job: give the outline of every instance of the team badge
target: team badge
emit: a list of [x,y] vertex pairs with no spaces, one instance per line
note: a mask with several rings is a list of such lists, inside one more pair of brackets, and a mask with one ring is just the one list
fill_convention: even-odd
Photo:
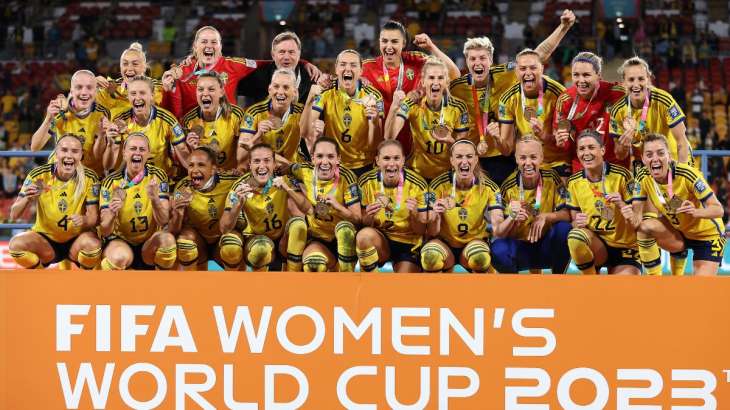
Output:
[[498,110],[499,110],[499,116],[501,117],[505,117],[506,115],[506,107],[505,105],[500,103]]
[[233,207],[234,206],[239,202],[239,199],[235,192],[231,192],[229,195],[229,201]]
[[217,219],[217,208],[215,202],[211,199],[208,204],[208,206],[207,210],[209,215],[211,219]]
[[106,190],[101,191],[101,195],[104,200],[108,202],[109,201],[111,200],[111,195],[110,191],[105,189]]
[[464,112],[462,115],[460,120],[462,124],[467,124],[468,122],[468,112]]
[[360,197],[360,193],[359,188],[356,184],[354,184],[349,187],[350,193],[350,195],[354,198],[358,198]]
[[404,115],[408,113],[409,108],[408,104],[406,102],[402,102],[400,106],[401,113],[405,114]]
[[694,185],[694,189],[699,193],[701,193],[707,189],[707,187],[705,183],[701,180],[697,180]]
[[166,193],[168,192],[169,186],[167,182],[161,182],[159,185],[159,191],[162,193]]
[[68,206],[67,201],[64,199],[60,199],[60,200],[57,205],[58,206],[58,210],[62,213],[66,213]]
[[282,148],[284,144],[283,136],[279,135],[276,140],[276,151],[280,151]]
[[100,184],[93,184],[92,187],[92,195],[94,196],[98,196],[100,191]]
[[[273,203],[269,202],[266,206],[266,212],[269,214],[273,214],[274,212],[274,207]],[[267,199],[269,199],[268,196]]]
[[350,128],[350,126],[352,122],[352,118],[349,112],[346,112],[343,117],[343,122],[345,126],[345,127]]
[[503,202],[503,198],[501,194],[501,193],[497,192],[499,193],[495,193],[495,201],[500,204],[504,203]]
[[459,219],[463,222],[464,220],[465,222],[468,217],[468,211],[466,208],[462,207],[460,207],[458,213]]
[[220,72],[218,75],[221,80],[224,83],[222,84],[226,84],[228,79],[228,73],[224,72]]
[[246,115],[245,120],[244,119],[246,127],[250,129],[251,128],[253,127],[253,117],[250,115]]
[[669,114],[672,119],[675,119],[680,116],[680,112],[679,109],[675,103],[669,110]]
[[139,215],[142,211],[143,206],[141,202],[139,201],[135,201],[134,205],[134,209],[135,213]]
[[424,193],[424,198],[427,205],[431,205],[435,203],[436,199],[436,196],[434,192],[429,191]]
[[173,133],[176,137],[180,137],[184,136],[184,132],[180,124],[175,124],[172,129]]
[[413,80],[415,76],[414,70],[410,68],[409,67],[406,71],[406,76],[409,80]]
[[76,138],[81,142],[82,146],[85,144],[86,138],[84,136],[80,135],[76,135]]

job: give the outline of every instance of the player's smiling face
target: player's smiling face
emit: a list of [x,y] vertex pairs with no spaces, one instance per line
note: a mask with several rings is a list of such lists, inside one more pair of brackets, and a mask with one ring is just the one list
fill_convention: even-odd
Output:
[[517,68],[517,75],[525,93],[536,93],[540,85],[543,72],[543,68],[542,64],[539,60],[537,55],[527,54],[519,57],[516,62]]
[[294,82],[294,78],[290,75],[280,73],[273,75],[269,88],[269,94],[273,108],[280,109],[288,107],[294,99],[296,94],[296,90]]
[[128,100],[132,106],[134,114],[138,116],[147,116],[150,112],[153,102],[153,92],[149,84],[145,81],[133,81],[128,86]]
[[190,156],[188,172],[192,186],[196,189],[201,189],[208,182],[215,172],[215,165],[207,153],[200,150],[194,150]]
[[56,172],[58,176],[65,179],[72,176],[76,170],[76,168],[81,161],[83,153],[83,149],[81,143],[77,138],[71,137],[65,137],[60,140],[56,146],[55,150],[56,156]]
[[518,168],[522,176],[527,179],[537,178],[539,174],[539,170],[543,160],[543,154],[542,145],[537,141],[521,141],[517,143],[515,150],[515,156]]
[[339,167],[340,157],[334,145],[329,142],[322,142],[317,144],[312,159],[318,179],[325,180],[330,180],[334,178],[335,170]]
[[467,50],[466,61],[467,67],[472,77],[473,81],[480,82],[480,83],[486,81],[492,63],[492,59],[487,49],[481,48],[476,49]]
[[97,90],[95,77],[86,73],[81,73],[75,77],[71,85],[71,96],[73,103],[73,108],[78,111],[88,110],[95,100]]
[[300,59],[301,51],[296,42],[292,39],[282,41],[272,48],[272,58],[274,61],[277,68],[288,68],[294,70],[298,64]]
[[592,64],[583,61],[579,61],[572,65],[572,78],[573,82],[576,87],[578,95],[583,98],[588,99],[592,96],[594,91],[599,84],[600,76],[595,70]]
[[220,99],[222,98],[224,91],[217,80],[215,78],[207,77],[201,77],[197,83],[196,94],[197,102],[202,111],[208,113],[215,113],[220,105]]
[[428,100],[434,102],[441,100],[447,89],[448,85],[448,76],[445,68],[438,66],[428,66],[423,74],[422,82],[423,86],[426,91]]
[[382,146],[376,158],[376,163],[382,175],[384,185],[391,187],[397,185],[399,181],[401,172],[405,161],[402,149],[398,145],[388,145]]
[[341,54],[337,62],[336,69],[336,74],[338,78],[338,81],[342,88],[343,88],[349,92],[353,92],[356,88],[357,83],[360,79],[362,71],[359,57],[356,55],[350,52]]
[[584,168],[593,170],[603,166],[603,158],[605,154],[605,148],[593,137],[583,137],[578,140],[577,147],[577,154],[581,163]]
[[452,149],[450,160],[452,167],[457,176],[457,179],[464,180],[469,180],[473,178],[475,174],[474,172],[478,162],[478,157],[475,148],[472,144],[462,143],[458,144],[455,144]]
[[133,136],[129,136],[124,147],[124,151],[123,156],[129,175],[133,176],[139,174],[143,169],[146,162],[150,155],[148,143],[146,139],[140,136]]
[[215,64],[222,55],[222,48],[220,36],[216,31],[208,29],[200,32],[194,44],[194,49],[197,60],[207,66],[215,65]]
[[651,141],[644,144],[642,156],[642,161],[645,167],[650,170],[652,177],[656,180],[665,183],[666,181],[669,168],[669,151],[665,142],[656,140],[658,141]]
[[274,154],[271,149],[260,147],[250,152],[250,161],[249,168],[254,180],[259,186],[263,186],[272,177],[275,166]]
[[399,30],[382,30],[379,37],[380,51],[386,64],[396,64],[400,62],[400,57],[404,46],[405,40]]
[[146,68],[144,60],[140,52],[134,50],[130,50],[121,55],[120,61],[120,72],[125,82],[131,81],[135,76],[144,75]]
[[632,100],[641,101],[645,99],[646,91],[650,84],[650,79],[648,74],[646,68],[641,65],[633,65],[627,67],[624,72],[624,86],[628,94]]

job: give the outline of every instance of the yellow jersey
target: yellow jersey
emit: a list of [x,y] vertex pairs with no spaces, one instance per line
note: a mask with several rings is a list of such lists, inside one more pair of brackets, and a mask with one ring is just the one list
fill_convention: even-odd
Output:
[[410,126],[411,133],[413,137],[413,150],[408,163],[411,168],[422,177],[430,180],[449,169],[449,147],[446,143],[440,142],[433,138],[432,132],[439,124],[443,124],[455,133],[468,131],[468,113],[466,104],[462,101],[449,95],[438,111],[432,111],[423,100],[420,104],[407,98],[402,102],[396,114],[405,120]]
[[[131,109],[131,105],[128,100],[127,91],[126,87],[124,86],[122,78],[118,78],[115,80],[107,79],[115,84],[115,89],[111,92],[107,88],[98,87],[96,100],[111,110],[119,110],[119,111]],[[163,91],[161,81],[156,79],[151,79],[154,85],[153,94],[154,104],[159,106],[162,102],[163,96]]]
[[[588,222],[587,229],[591,230],[610,246],[618,248],[636,248],[636,234],[634,229],[623,217],[619,209],[605,200],[604,195],[610,193],[619,193],[626,203],[630,203],[632,199],[633,178],[630,172],[625,168],[615,164],[605,163],[605,173],[603,181],[592,182],[586,177],[585,170],[579,171],[568,178],[568,186],[569,198],[566,206],[571,210],[588,214]],[[608,209],[608,214],[602,209]]]
[[[478,112],[486,113],[490,123],[498,120],[498,109],[500,97],[512,86],[519,81],[514,72],[514,63],[491,65],[489,72],[488,83],[483,87],[474,87],[470,72],[450,82],[450,93],[461,100],[467,105],[469,116],[468,126],[469,130],[468,139],[477,145],[480,139],[479,128],[477,124]],[[490,147],[483,157],[492,157],[501,155],[495,144],[494,138],[489,135],[484,127],[485,139]],[[476,101],[479,106],[475,105],[474,92],[476,92]]]
[[364,97],[369,96],[375,100],[378,116],[381,120],[384,116],[383,109],[383,98],[380,92],[372,86],[358,86],[355,95],[351,97],[337,87],[336,82],[333,87],[316,96],[312,105],[312,109],[320,113],[320,117],[325,123],[324,135],[334,138],[338,142],[341,155],[341,163],[344,167],[353,169],[365,167],[374,162],[378,140],[368,145],[368,137],[369,127],[368,120],[365,114]]
[[[693,240],[707,240],[716,239],[724,234],[725,229],[722,218],[708,219],[700,218],[696,219],[687,214],[677,213],[669,206],[670,198],[668,191],[668,184],[658,184],[646,169],[642,167],[637,178],[634,193],[635,200],[644,201],[649,200],[660,213],[686,238]],[[696,207],[703,207],[705,202],[711,197],[715,195],[702,174],[695,168],[686,164],[672,163],[671,167],[672,177],[672,194],[683,201],[688,200]]]
[[231,111],[227,117],[220,112],[216,115],[215,120],[211,121],[204,120],[199,107],[197,107],[186,114],[183,120],[183,125],[185,129],[190,130],[197,126],[202,127],[204,135],[200,135],[200,145],[206,145],[214,147],[218,151],[217,165],[219,170],[229,170],[237,167],[236,149],[240,132],[240,128],[244,115],[243,109],[235,105],[231,105]]
[[389,200],[389,206],[381,209],[374,215],[374,226],[388,238],[395,241],[414,245],[414,247],[420,246],[422,242],[422,236],[414,233],[410,225],[409,216],[410,212],[407,207],[406,200],[412,198],[417,200],[418,212],[427,212],[428,202],[428,187],[424,179],[414,171],[404,168],[402,190],[397,187],[385,187],[381,182],[380,170],[374,169],[360,176],[359,183],[362,207],[374,203],[380,195],[385,195]]
[[[331,195],[341,204],[347,207],[360,202],[360,195],[356,175],[346,168],[340,166],[339,179],[336,185],[334,179],[329,181],[315,180],[314,168],[311,164],[303,163],[296,163],[291,166],[291,174],[305,196],[314,207],[317,203],[317,198]],[[334,239],[335,228],[338,223],[343,220],[330,206],[327,215],[319,215],[315,212],[306,215],[309,235],[328,242]]]
[[[285,226],[289,219],[290,215],[287,204],[289,194],[285,190],[269,185],[272,181],[270,180],[267,186],[254,192],[253,196],[246,199],[242,209],[242,215],[238,215],[239,221],[242,217],[247,222],[243,232],[244,236],[259,235],[264,235],[273,240],[277,240],[282,236]],[[247,183],[253,187],[255,183],[249,182],[252,178],[250,171],[237,180],[231,188],[225,202],[225,210],[230,211],[239,199],[235,193],[238,186]]]
[[184,178],[175,186],[174,198],[180,198],[185,190],[192,193],[192,199],[186,210],[183,225],[185,227],[190,227],[196,231],[205,239],[208,244],[213,244],[221,237],[219,222],[221,216],[224,210],[225,202],[232,186],[237,181],[239,177],[234,175],[222,173],[214,176],[216,180],[215,185],[210,191],[205,192],[194,189],[191,184],[189,176]]
[[162,170],[167,175],[174,175],[172,151],[172,147],[185,142],[186,136],[182,127],[172,113],[160,107],[153,106],[151,109],[150,117],[146,125],[141,125],[137,124],[134,118],[132,109],[119,112],[114,116],[113,121],[120,120],[126,122],[127,130],[123,138],[127,135],[133,132],[142,132],[148,137],[150,145],[150,158],[148,162]]
[[108,207],[117,189],[122,189],[124,193],[124,201],[122,207],[117,215],[113,232],[111,238],[118,237],[133,245],[143,244],[159,227],[154,219],[152,203],[146,191],[147,186],[155,177],[159,183],[159,199],[169,201],[169,182],[166,174],[162,169],[150,164],[146,164],[143,179],[136,184],[128,179],[125,168],[119,171],[113,172],[102,181],[100,200],[100,210]]
[[[100,129],[102,118],[110,118],[110,111],[102,104],[96,102],[92,105],[90,113],[83,117],[79,117],[71,111],[61,112],[55,116],[48,132],[56,143],[61,136],[68,133],[72,133],[78,136],[82,142],[83,152],[82,164],[99,175],[103,175],[104,171],[102,162],[102,158],[94,158],[92,153],[94,143],[101,130]],[[55,162],[53,153],[48,160],[49,163]]]
[[499,188],[489,177],[483,176],[467,190],[453,189],[453,171],[447,171],[434,179],[431,183],[429,189],[433,200],[448,197],[454,197],[455,207],[444,212],[441,216],[441,227],[439,237],[452,247],[461,248],[473,240],[488,238],[489,234],[487,229],[489,211],[504,209]]
[[[530,108],[542,122],[546,134],[552,134],[553,120],[558,99],[565,89],[563,85],[549,77],[543,75],[543,93],[542,110],[540,110],[539,97],[530,98],[523,95],[520,82],[514,85],[502,95],[499,105],[498,119],[500,123],[515,124],[516,133],[517,137],[533,133],[532,127],[525,114],[526,109]],[[554,140],[548,141],[543,141],[544,161],[545,167],[554,167],[568,163],[570,159],[570,154],[568,150],[556,146]]]
[[652,86],[650,94],[645,126],[641,128],[642,107],[636,108],[628,106],[627,97],[620,100],[612,106],[610,118],[610,135],[617,140],[624,132],[623,120],[631,115],[638,125],[636,138],[638,147],[633,154],[640,159],[642,151],[644,137],[649,133],[655,133],[663,135],[667,138],[668,145],[671,158],[678,162],[678,154],[677,141],[670,130],[685,120],[685,115],[672,96],[668,92]]
[[[566,208],[566,201],[568,196],[568,192],[557,172],[553,170],[541,169],[540,192],[540,203],[538,208],[537,203],[537,186],[530,189],[520,187],[521,176],[519,170],[515,171],[504,181],[501,187],[501,191],[505,206],[505,217],[509,212],[509,204],[513,201],[519,201],[528,212],[528,218],[525,222],[519,223],[509,236],[519,240],[527,240],[531,225],[538,213],[547,213],[556,212]],[[541,234],[544,235],[549,231],[551,224],[546,223]]]
[[68,217],[72,215],[84,215],[87,205],[98,205],[100,184],[97,175],[90,169],[84,168],[84,182],[79,195],[75,195],[78,182],[76,178],[65,181],[58,180],[55,174],[55,164],[50,163],[35,168],[28,174],[18,196],[23,197],[28,186],[32,184],[43,187],[42,191],[37,200],[36,218],[31,230],[42,234],[55,242],[64,243],[75,238],[82,232],[80,226],[76,226]]
[[[303,109],[303,105],[299,103],[292,103],[288,112],[282,120],[282,126],[277,129],[271,130],[262,135],[261,141],[272,147],[276,153],[293,162],[297,162],[297,152],[301,138],[299,123]],[[241,132],[253,135],[258,131],[258,122],[269,119],[271,106],[270,98],[267,99],[251,106],[246,110],[241,128]]]

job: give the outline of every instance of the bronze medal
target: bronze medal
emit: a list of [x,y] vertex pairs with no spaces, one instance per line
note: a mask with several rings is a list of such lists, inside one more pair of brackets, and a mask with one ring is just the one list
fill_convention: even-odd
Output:
[[57,100],[59,104],[61,112],[62,111],[67,111],[68,109],[68,99],[63,94],[59,94],[57,97]]
[[179,66],[175,64],[173,64],[170,69],[172,75],[175,80],[176,78],[176,80],[182,77],[183,73],[183,69]]
[[526,106],[525,108],[524,106],[524,114],[525,118],[529,123],[532,119],[537,117],[535,108],[530,106]]
[[273,131],[274,130],[278,130],[279,129],[283,126],[283,122],[281,118],[279,117],[273,116],[269,116],[268,120],[271,122]]
[[324,219],[329,213],[330,206],[325,202],[324,201],[320,201],[318,200],[315,206],[314,213],[315,211],[315,216],[319,219]]
[[478,143],[477,148],[477,154],[481,156],[486,154],[489,148],[489,147],[488,143],[484,140],[482,140]]
[[376,201],[380,204],[383,209],[389,209],[391,204],[391,199],[383,193],[379,193],[376,197]]
[[35,184],[37,188],[39,193],[43,193],[44,192],[47,190],[47,187],[44,181],[39,179],[39,180],[34,181],[34,185]]
[[119,198],[123,203],[126,197],[126,190],[120,187],[118,187],[114,189],[113,193],[114,197],[115,197]]
[[668,213],[676,213],[677,211],[681,206],[683,202],[678,196],[674,195],[669,201],[666,208]]
[[571,121],[567,119],[562,119],[558,121],[558,131],[565,131],[570,132],[570,131],[572,127]]
[[435,126],[434,126],[432,130],[432,135],[437,139],[443,139],[447,137],[450,131],[449,127],[443,124],[439,124]]
[[453,197],[449,196],[443,198],[443,203],[446,210],[450,210],[454,208],[456,204],[455,205],[455,200]]
[[199,124],[192,127],[191,127],[190,131],[191,133],[195,133],[201,140],[204,135],[204,128],[200,125]]

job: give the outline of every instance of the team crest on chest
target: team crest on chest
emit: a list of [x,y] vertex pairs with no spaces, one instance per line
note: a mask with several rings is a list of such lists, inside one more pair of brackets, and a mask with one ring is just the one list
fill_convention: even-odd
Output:
[[228,73],[224,72],[221,72],[217,75],[219,75],[219,77],[225,86],[226,83],[227,84],[228,77]]
[[406,71],[406,76],[409,80],[413,80],[415,76],[414,70],[410,68],[409,67]]
[[58,202],[57,207],[58,205],[58,210],[62,213],[66,213],[67,209],[68,209],[68,205],[67,201],[63,198],[61,198]]
[[208,202],[208,206],[207,210],[209,215],[211,219],[217,219],[217,207],[214,200],[211,197]]
[[142,211],[143,206],[142,204],[138,199],[134,204],[134,209],[135,213],[139,215]]
[[352,118],[349,112],[346,112],[343,117],[343,122],[346,127],[349,128],[352,122]]
[[458,213],[459,217],[461,221],[465,221],[468,217],[468,212],[466,208],[462,207],[460,207]]
[[269,197],[267,197],[267,200],[268,202],[265,208],[267,213],[269,214],[273,214],[274,212],[274,206]]

